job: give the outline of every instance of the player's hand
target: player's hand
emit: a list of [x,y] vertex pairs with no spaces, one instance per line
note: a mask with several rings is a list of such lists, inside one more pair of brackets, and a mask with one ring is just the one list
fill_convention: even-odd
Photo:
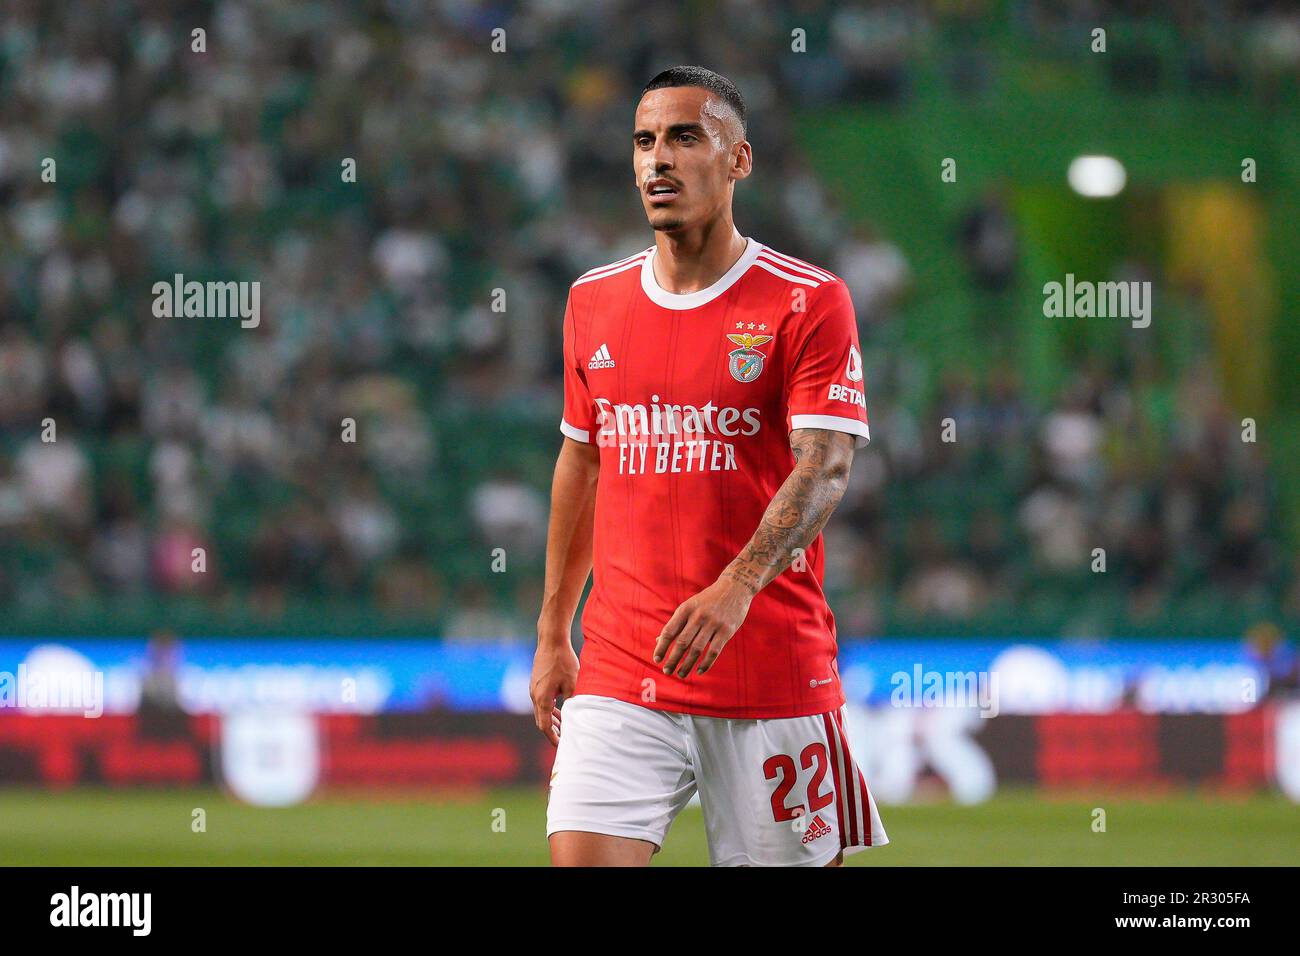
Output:
[[726,644],[743,623],[753,597],[753,593],[730,577],[721,577],[712,585],[683,602],[672,615],[658,638],[653,655],[654,663],[662,664],[665,675],[675,672],[679,678],[687,678],[698,660],[698,674],[704,674],[713,664]]
[[556,707],[556,698],[567,698],[573,694],[579,669],[579,662],[570,642],[567,628],[558,634],[548,634],[539,628],[539,640],[534,659],[530,688],[530,696],[534,706],[536,726],[553,746],[558,746],[560,723],[560,709]]

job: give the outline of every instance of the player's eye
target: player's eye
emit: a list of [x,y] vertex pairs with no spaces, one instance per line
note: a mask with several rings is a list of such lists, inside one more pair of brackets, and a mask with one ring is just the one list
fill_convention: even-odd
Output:
[[679,141],[689,144],[697,141],[697,138],[692,133],[684,133],[679,137]]

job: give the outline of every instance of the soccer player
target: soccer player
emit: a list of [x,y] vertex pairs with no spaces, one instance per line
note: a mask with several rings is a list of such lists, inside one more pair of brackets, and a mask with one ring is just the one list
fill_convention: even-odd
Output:
[[[530,690],[538,728],[558,747],[548,806],[548,834],[553,865],[647,865],[679,811],[699,792],[713,865],[839,865],[845,851],[888,842],[873,800],[849,750],[836,657],[836,626],[822,589],[822,528],[844,492],[854,451],[869,440],[856,322],[846,285],[831,273],[743,237],[733,225],[733,190],[753,169],[743,99],[733,83],[708,69],[682,66],[660,73],[643,89],[631,140],[635,181],[656,242],[643,252],[582,274],[570,289],[563,327],[564,382],[563,443],[554,473],[544,596]],[[590,571],[595,581],[584,611],[581,667],[570,642],[570,626]]]

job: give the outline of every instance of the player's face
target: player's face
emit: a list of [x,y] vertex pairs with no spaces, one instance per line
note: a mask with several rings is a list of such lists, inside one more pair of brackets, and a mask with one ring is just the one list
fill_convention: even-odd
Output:
[[734,181],[749,174],[751,149],[740,133],[740,125],[731,109],[706,90],[692,86],[649,91],[642,99],[636,110],[633,139],[635,179],[652,229],[671,232],[712,220],[728,208]]

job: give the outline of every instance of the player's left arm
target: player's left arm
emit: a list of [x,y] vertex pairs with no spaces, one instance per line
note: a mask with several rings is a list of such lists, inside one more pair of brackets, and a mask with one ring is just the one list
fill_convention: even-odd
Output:
[[699,661],[698,674],[706,673],[745,618],[754,595],[792,564],[798,554],[815,540],[846,491],[856,439],[852,434],[818,428],[800,428],[790,434],[790,444],[797,463],[768,506],[757,530],[740,554],[724,570],[717,581],[679,606],[659,637],[653,659],[669,672],[685,679]]
[[743,622],[754,596],[788,567],[816,539],[846,490],[854,451],[869,440],[865,400],[861,387],[862,365],[852,304],[842,282],[836,281],[821,287],[802,339],[791,349],[792,359],[787,373],[790,440],[795,466],[772,499],[750,541],[713,584],[683,602],[668,621],[655,646],[654,662],[685,679],[698,662],[698,674],[706,673]]

